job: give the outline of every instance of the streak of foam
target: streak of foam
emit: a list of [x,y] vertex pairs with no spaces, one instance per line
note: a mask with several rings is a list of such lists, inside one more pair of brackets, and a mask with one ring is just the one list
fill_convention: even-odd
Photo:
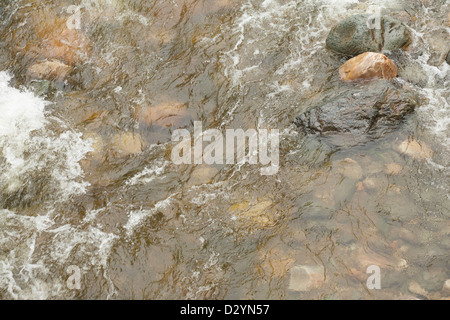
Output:
[[[4,298],[23,299],[47,299],[65,294],[67,289],[64,277],[55,277],[51,269],[56,265],[63,267],[74,264],[84,271],[89,272],[93,270],[103,270],[107,268],[108,259],[113,245],[118,238],[116,235],[103,232],[94,225],[89,225],[84,229],[68,224],[55,227],[55,223],[51,217],[55,215],[52,211],[45,215],[32,217],[20,215],[8,210],[0,210],[0,289],[8,293]],[[46,245],[46,253],[36,253],[36,238],[43,234],[51,235],[50,240]],[[109,294],[115,294],[112,286]],[[109,281],[108,274],[104,274],[105,279]]]
[[[413,59],[419,65],[426,75],[426,82],[423,87],[408,83],[407,84],[414,87],[420,94],[426,98],[426,103],[416,110],[420,122],[436,139],[443,148],[440,152],[445,152],[447,160],[450,153],[450,113],[449,92],[450,66],[445,62],[438,66],[430,65],[429,62],[431,55],[431,47],[424,36],[429,31],[425,25],[420,32],[411,28],[413,39],[413,43],[421,47],[421,54],[415,59],[408,55],[409,59]],[[450,28],[442,28],[447,31],[447,35],[450,31]],[[400,79],[400,81],[406,83],[405,80]],[[434,167],[439,167],[436,163]]]
[[[38,195],[52,197],[49,206],[41,203],[42,212],[36,212],[30,216],[12,210],[0,209],[0,290],[3,298],[24,299],[45,299],[66,294],[67,288],[64,279],[53,276],[55,266],[65,267],[69,260],[75,260],[81,270],[105,270],[110,251],[117,236],[101,231],[96,225],[94,212],[86,220],[84,226],[76,226],[67,223],[59,225],[54,221],[65,220],[52,210],[51,206],[56,202],[63,201],[73,195],[83,193],[88,185],[82,181],[83,172],[78,162],[91,150],[90,143],[81,139],[81,134],[66,128],[63,120],[52,117],[45,109],[49,103],[24,89],[20,90],[9,86],[11,77],[5,72],[0,72],[0,149],[0,186],[3,194],[12,194],[29,190],[22,186],[27,183],[37,184]],[[36,242],[43,237],[49,240],[44,247]],[[57,125],[58,133],[50,129]]]
[[169,164],[169,163],[170,162],[166,161],[157,160],[152,166],[144,168],[143,170],[128,180],[127,180],[125,184],[128,185],[144,184],[148,183],[152,181],[159,176],[160,176],[164,173],[166,168]]
[[154,206],[154,207],[148,210],[134,210],[129,212],[129,217],[127,222],[124,226],[127,235],[130,236],[132,235],[136,227],[140,226],[144,220],[148,217],[152,216],[154,214],[159,210],[165,208],[172,203],[172,199],[175,194],[173,194],[165,199],[158,201]]

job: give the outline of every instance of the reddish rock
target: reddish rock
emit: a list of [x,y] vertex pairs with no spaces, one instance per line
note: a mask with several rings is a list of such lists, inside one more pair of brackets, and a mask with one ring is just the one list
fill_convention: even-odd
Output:
[[71,29],[67,26],[68,17],[64,16],[60,16],[49,10],[37,10],[30,12],[26,19],[28,24],[18,31],[17,35],[13,35],[11,42],[13,53],[20,53],[25,55],[27,60],[44,59],[50,60],[56,59],[68,65],[72,66],[77,63],[84,62],[89,55],[91,44],[89,39],[81,30]]
[[77,30],[69,29],[66,24],[66,20],[62,19],[61,21],[55,19],[55,24],[46,26],[39,28],[37,32],[40,37],[42,37],[41,54],[47,58],[56,58],[65,61],[67,64],[72,65],[83,60],[83,58],[87,56],[89,52],[89,39]]
[[397,69],[394,63],[384,55],[380,53],[366,52],[355,57],[349,60],[339,68],[339,72],[341,79],[345,81],[378,79],[376,78],[392,79],[397,76]]

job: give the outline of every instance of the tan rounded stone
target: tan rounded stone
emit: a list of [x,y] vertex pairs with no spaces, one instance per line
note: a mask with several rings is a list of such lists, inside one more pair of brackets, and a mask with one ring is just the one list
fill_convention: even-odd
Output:
[[411,281],[408,287],[408,290],[412,293],[417,294],[417,295],[426,297],[428,296],[428,292],[423,289],[420,285],[420,284],[415,281]]
[[252,226],[256,225],[258,227],[263,228],[272,226],[275,224],[276,216],[271,207],[273,206],[273,202],[266,198],[262,198],[256,203],[252,203],[248,201],[237,203],[231,206],[229,212],[235,216],[240,221],[245,224],[251,224]]
[[400,144],[399,149],[400,152],[409,156],[416,159],[430,159],[432,156],[433,152],[429,146],[428,146],[423,142],[422,142],[415,140],[405,140]]
[[141,152],[144,146],[144,143],[140,135],[130,132],[123,132],[125,133],[115,135],[112,139],[112,149],[121,156],[124,156]]
[[403,169],[404,168],[400,165],[396,163],[391,163],[386,165],[386,169],[385,170],[387,174],[392,175],[396,175],[400,173]]
[[291,290],[303,292],[309,291],[313,289],[319,288],[324,284],[325,278],[324,270],[323,266],[300,265],[292,267],[290,279],[288,288]]
[[339,164],[339,172],[349,179],[358,180],[362,178],[363,176],[363,170],[359,164],[354,160],[350,158],[346,158],[341,162]]
[[72,70],[72,67],[65,64],[58,60],[55,59],[50,61],[46,60],[40,62],[33,65],[28,68],[27,75],[33,78],[49,80],[63,81],[66,77]]
[[445,281],[443,286],[443,290],[442,291],[444,295],[450,296],[450,279],[449,279]]
[[186,107],[182,104],[178,102],[173,101],[159,104],[155,106],[149,106],[137,109],[137,118],[149,125],[157,125],[163,127],[169,127],[176,126],[179,122],[181,118],[188,115]]
[[219,171],[215,168],[207,165],[200,165],[202,166],[197,166],[191,174],[191,176],[188,182],[188,185],[200,185],[209,183],[218,172]]

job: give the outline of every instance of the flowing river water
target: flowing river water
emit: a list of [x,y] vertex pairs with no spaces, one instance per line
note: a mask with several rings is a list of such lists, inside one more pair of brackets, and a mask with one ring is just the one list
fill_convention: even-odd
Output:
[[[449,47],[450,3],[444,0],[372,1],[338,0],[108,0],[56,1],[0,0],[0,299],[438,299],[447,297],[443,285],[450,277],[450,146],[449,66],[444,60]],[[373,12],[378,9],[405,22],[413,32],[413,44],[399,59],[399,81],[418,92],[425,102],[396,131],[378,140],[354,146],[335,146],[317,137],[303,137],[291,123],[303,110],[304,102],[330,87],[340,85],[337,69],[345,60],[325,48],[325,39],[331,27],[350,14]],[[193,121],[201,121],[204,129],[280,129],[279,171],[273,175],[260,175],[261,165],[175,165],[171,160],[173,128],[183,127],[193,132]],[[40,50],[52,34],[55,21],[70,18],[69,5],[80,6],[80,30],[90,46],[65,82],[34,81],[25,75],[34,58],[33,45]],[[381,268],[381,290],[367,288],[367,267],[373,265]],[[406,140],[423,146],[422,154],[405,153],[399,148]],[[149,108],[164,115],[157,121],[146,121],[142,113]],[[80,271],[79,289],[69,285],[73,270]]]

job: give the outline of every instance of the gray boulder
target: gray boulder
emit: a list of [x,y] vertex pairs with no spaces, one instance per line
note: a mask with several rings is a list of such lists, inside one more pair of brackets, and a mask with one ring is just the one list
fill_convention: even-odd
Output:
[[419,96],[410,90],[402,87],[400,84],[382,79],[369,82],[347,85],[337,89],[330,89],[308,107],[306,111],[296,118],[294,122],[305,135],[333,135],[344,134],[352,136],[354,140],[360,141],[366,138],[378,138],[395,130],[408,114],[412,113],[420,101]]
[[372,21],[372,25],[370,29],[367,21],[372,20],[370,14],[361,14],[351,16],[339,22],[330,32],[326,40],[327,47],[338,53],[350,56],[354,56],[366,52],[379,52],[397,50],[409,44],[412,39],[411,33],[403,23],[387,16],[381,16],[379,26]]

